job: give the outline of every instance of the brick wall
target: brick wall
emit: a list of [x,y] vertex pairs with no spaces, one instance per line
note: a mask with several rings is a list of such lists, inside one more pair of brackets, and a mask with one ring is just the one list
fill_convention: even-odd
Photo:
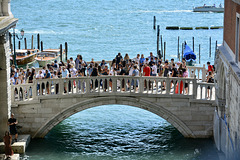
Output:
[[[224,39],[235,55],[235,42],[236,24],[236,13],[239,13],[240,15],[240,5],[236,3],[231,0],[225,0],[225,5],[224,3],[225,8],[224,17]],[[240,60],[240,50],[239,51],[239,62]],[[240,45],[239,44],[239,49],[240,49]]]

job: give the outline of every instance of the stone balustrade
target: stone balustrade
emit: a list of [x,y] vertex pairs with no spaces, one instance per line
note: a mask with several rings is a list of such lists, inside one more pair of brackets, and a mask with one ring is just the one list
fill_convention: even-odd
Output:
[[[118,76],[105,76],[89,77],[91,76],[72,78],[46,79],[35,79],[32,83],[17,85],[11,85],[12,93],[12,103],[18,103],[22,101],[29,101],[36,100],[40,97],[62,96],[69,95],[89,94],[93,94],[103,95],[116,93],[120,94],[133,95],[139,94],[148,95],[163,95],[167,96],[188,97],[194,99],[211,100],[215,100],[215,88],[214,83],[201,82],[197,80],[196,75],[194,78],[164,77],[155,77],[135,76],[137,77],[129,76]],[[207,98],[207,91],[209,87],[209,98]]]

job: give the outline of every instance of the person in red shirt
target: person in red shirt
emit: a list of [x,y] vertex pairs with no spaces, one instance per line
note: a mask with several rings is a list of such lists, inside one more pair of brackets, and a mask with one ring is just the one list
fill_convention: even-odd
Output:
[[144,64],[143,75],[144,76],[150,76],[151,69],[150,68],[148,65],[149,64]]
[[[147,63],[144,64],[143,72],[143,76],[150,76],[151,70]],[[144,80],[144,88],[147,88],[147,80]],[[149,82],[149,86],[148,84],[150,90],[150,87],[151,89],[150,81]]]
[[210,72],[214,73],[214,70],[212,65],[210,65],[210,62],[207,62],[208,68],[207,72],[209,73]]

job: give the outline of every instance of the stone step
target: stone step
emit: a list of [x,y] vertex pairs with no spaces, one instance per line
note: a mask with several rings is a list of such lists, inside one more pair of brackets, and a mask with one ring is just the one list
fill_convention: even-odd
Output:
[[[11,157],[11,160],[20,160],[20,155],[19,154],[15,154],[9,157]],[[5,160],[6,158],[5,154],[0,154],[0,160]]]
[[[29,144],[31,139],[30,135],[19,135],[18,138],[18,142],[14,142],[12,145],[12,150],[13,148],[14,153],[18,153],[21,154],[25,153],[26,149],[27,148]],[[0,142],[0,153],[4,153],[4,143],[2,142]]]

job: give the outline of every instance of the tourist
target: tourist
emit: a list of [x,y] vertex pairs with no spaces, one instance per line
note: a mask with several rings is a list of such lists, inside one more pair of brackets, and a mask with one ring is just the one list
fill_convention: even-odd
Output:
[[[102,71],[102,75],[105,76],[109,75],[109,70],[107,65],[105,65],[104,69]],[[104,90],[106,93],[107,85],[107,79],[105,79],[104,82]]]
[[[123,65],[120,65],[120,71],[119,75],[123,76],[126,75],[126,72],[124,68],[123,69]],[[125,91],[125,81],[126,80],[122,79],[122,85],[121,83],[122,87],[122,91]]]
[[[175,63],[172,63],[172,67],[171,71],[172,71],[171,77],[178,77],[178,72],[176,68],[175,67]],[[172,89],[173,80],[171,82],[171,87]]]
[[[184,78],[188,78],[188,70],[185,68],[182,69],[183,75]],[[184,86],[185,90],[185,93],[188,94],[188,82],[185,82],[185,88]]]
[[[49,70],[45,70],[44,79],[50,79],[51,77],[51,72],[50,74]],[[49,82],[48,80],[46,83],[47,94],[49,94],[50,93]]]
[[53,67],[56,71],[59,67],[59,63],[58,65],[57,60],[55,60],[54,63]]
[[[107,64],[104,59],[103,59],[100,64],[100,65],[103,70],[106,64]],[[93,63],[92,66],[94,65]]]
[[210,62],[207,62],[207,64],[208,68],[207,73],[212,72],[213,75],[214,73],[214,68],[211,64],[210,66]]
[[[69,78],[69,71],[65,68],[67,67],[63,66],[62,73],[62,78],[65,78],[66,79]],[[64,81],[64,93],[67,93],[67,83],[65,79]]]
[[73,66],[75,66],[75,62],[71,56],[70,58],[70,64]]
[[[44,77],[44,73],[43,75],[42,70],[39,70],[39,72],[36,76],[36,79],[43,79]],[[37,86],[37,90],[39,93],[40,95],[40,85],[38,81]],[[43,92],[43,87],[42,89],[42,94]]]
[[[96,62],[92,72],[90,76],[94,77],[99,76],[98,69],[98,65]],[[94,86],[93,86],[95,83],[95,88],[99,87],[98,86],[98,81],[97,78],[93,84],[93,80],[91,80],[91,85],[92,83],[91,88],[93,89]]]
[[11,117],[12,118],[8,119],[8,124],[10,132],[11,135],[15,135],[14,139],[16,143],[17,142],[18,134],[16,126],[18,123],[18,122],[14,117],[14,115],[15,114],[11,113]]
[[118,66],[123,58],[122,59],[121,53],[118,53],[118,56],[117,54],[115,60],[116,58],[116,67],[118,70]]
[[150,52],[150,56],[148,57],[149,61],[152,57],[154,60],[155,57],[152,52]]
[[79,67],[83,75],[86,76],[85,71],[87,67],[87,63],[81,58],[80,59],[80,63],[79,64],[80,66]]
[[[207,83],[214,83],[213,75],[211,71],[210,71],[207,77]],[[207,89],[207,98],[210,98],[210,88],[212,87],[208,86]]]
[[126,53],[124,59],[125,62],[126,60],[126,63],[129,63],[129,58],[130,60],[128,53]]
[[90,64],[87,68],[87,74],[90,75],[91,75],[91,74],[93,70],[93,65],[95,64]]
[[15,72],[12,72],[11,75],[10,79],[10,83],[13,85],[15,85],[15,81],[14,76]]
[[6,131],[4,136],[3,141],[5,146],[4,150],[5,148],[5,154],[7,158],[6,159],[6,160],[10,159],[9,160],[11,159],[10,155],[11,156],[14,154],[11,146],[12,140],[12,136],[8,133],[10,132]]
[[[183,94],[183,82],[181,79],[180,84],[178,83],[180,82],[177,82],[177,86],[175,92],[175,94],[179,94],[177,93],[182,94]],[[180,77],[183,77],[183,73],[182,70],[180,70],[178,76],[178,77],[182,78]],[[178,92],[179,88],[180,86],[180,93]]]
[[142,54],[140,60],[140,69],[141,71],[144,64],[145,61],[144,54]]
[[139,64],[140,62],[140,54],[137,54],[137,57],[133,58],[133,60]]
[[161,61],[158,61],[157,68],[157,72],[159,77],[161,77],[163,72],[162,63]]
[[149,64],[149,58],[146,58],[144,62],[144,64]]
[[14,64],[13,66],[12,64],[11,69],[11,73],[16,72],[17,71]]
[[[134,65],[133,68],[134,69],[132,75],[133,76],[139,76],[139,70],[137,69],[137,65]],[[131,85],[132,85],[134,89],[135,85],[136,85],[136,92],[138,89],[138,80],[134,80],[133,78]]]
[[[164,72],[163,70],[163,75],[164,77],[168,77],[169,75],[168,76],[170,68],[169,67],[168,61],[165,61],[163,68]],[[166,90],[166,85],[164,80],[163,83],[163,90]]]
[[81,58],[83,57],[79,54],[78,54],[76,59],[75,60],[75,68],[78,70],[80,68],[80,64],[79,66],[80,62],[80,58]]

